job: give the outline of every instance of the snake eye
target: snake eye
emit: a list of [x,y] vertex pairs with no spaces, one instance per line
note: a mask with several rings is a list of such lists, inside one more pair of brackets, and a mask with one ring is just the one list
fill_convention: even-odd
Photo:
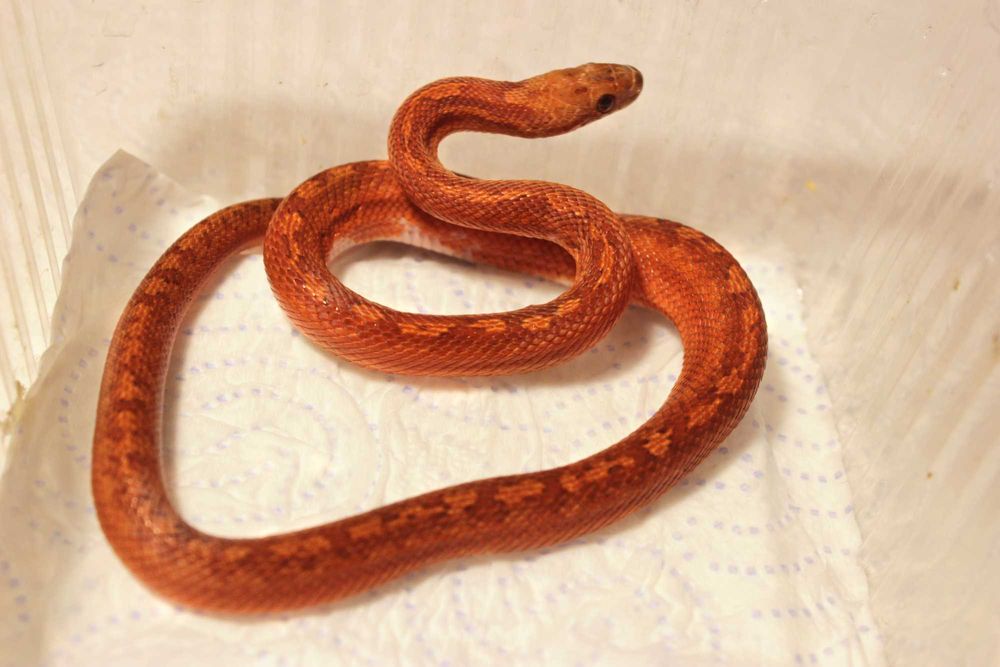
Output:
[[606,113],[612,109],[617,98],[612,94],[603,94],[597,101],[596,106],[596,110],[601,113]]

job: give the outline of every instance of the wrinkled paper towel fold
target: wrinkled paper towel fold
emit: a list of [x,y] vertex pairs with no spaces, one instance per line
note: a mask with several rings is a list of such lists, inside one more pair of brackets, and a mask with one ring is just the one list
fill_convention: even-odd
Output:
[[[882,649],[869,611],[867,582],[856,560],[859,537],[825,386],[806,345],[796,285],[782,267],[747,253],[740,256],[767,309],[771,353],[761,390],[741,426],[691,477],[640,514],[563,547],[520,555],[450,562],[331,607],[261,620],[220,619],[181,610],[147,592],[114,557],[97,525],[89,487],[90,450],[97,393],[107,346],[121,309],[147,269],[172,241],[219,204],[191,194],[134,157],[118,152],[97,173],[78,212],[54,320],[54,339],[21,409],[0,481],[0,665],[296,665],[300,664],[547,665],[760,664],[882,665]],[[294,331],[272,297],[258,250],[233,258],[203,292],[176,343],[166,401],[165,434],[170,483],[183,514],[200,529],[228,536],[252,536],[307,527],[429,490],[475,478],[550,468],[598,451],[632,431],[664,401],[680,367],[682,352],[675,330],[659,316],[632,307],[607,340],[583,356],[551,370],[523,376],[474,379],[414,379],[367,372],[319,351]],[[356,250],[333,267],[352,288],[401,310],[443,313],[500,311],[547,300],[561,290],[554,285],[385,243]]]

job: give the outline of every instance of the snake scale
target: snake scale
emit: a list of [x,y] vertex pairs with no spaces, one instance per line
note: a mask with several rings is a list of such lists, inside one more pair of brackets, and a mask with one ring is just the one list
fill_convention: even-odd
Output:
[[[564,133],[629,105],[643,88],[637,69],[621,65],[589,64],[512,82],[457,77],[433,82],[411,95],[395,114],[389,136],[387,161],[368,161],[331,168],[307,180],[285,198],[245,202],[221,210],[194,226],[169,248],[144,277],[121,316],[110,345],[101,387],[93,446],[92,486],[99,523],[119,559],[150,589],[184,606],[219,613],[256,613],[301,608],[345,598],[435,562],[471,555],[519,551],[557,544],[608,525],[656,499],[691,470],[730,433],[748,409],[763,372],[767,348],[765,318],[756,291],[734,257],[706,235],[676,222],[614,213],[584,191],[546,182],[477,180],[446,170],[436,156],[441,139],[460,130],[539,138]],[[585,351],[612,327],[630,302],[654,309],[674,321],[684,348],[683,368],[665,403],[646,423],[615,445],[579,461],[544,471],[485,479],[441,489],[317,527],[260,538],[232,539],[209,535],[187,524],[171,503],[161,470],[161,416],[167,368],[175,337],[189,305],[212,272],[233,253],[261,242],[271,288],[289,317],[311,340],[353,363],[390,373],[448,375],[509,374],[541,369]],[[569,283],[567,290],[553,301],[505,313],[445,317],[398,312],[369,301],[342,285],[327,269],[330,258],[356,244],[392,239],[473,261]]]

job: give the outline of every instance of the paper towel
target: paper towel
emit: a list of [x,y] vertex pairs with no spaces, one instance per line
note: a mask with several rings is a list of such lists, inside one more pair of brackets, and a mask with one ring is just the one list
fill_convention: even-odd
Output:
[[[771,353],[759,395],[735,433],[683,483],[637,516],[561,547],[507,557],[468,559],[441,565],[339,604],[275,618],[234,620],[183,611],[146,591],[117,560],[99,531],[89,489],[90,442],[104,356],[119,312],[144,273],[173,240],[220,204],[189,193],[133,156],[119,152],[98,171],[79,209],[53,321],[54,336],[38,378],[19,407],[0,485],[0,665],[362,665],[570,665],[755,664],[883,665],[882,647],[869,609],[867,583],[856,559],[859,537],[823,377],[807,350],[796,284],[782,266],[748,252],[736,252],[760,294],[768,319]],[[256,536],[318,524],[442,486],[488,476],[544,469],[597,452],[632,431],[663,402],[679,370],[682,351],[675,330],[659,316],[633,307],[604,342],[580,358],[544,372],[503,378],[449,379],[392,377],[356,368],[313,347],[288,323],[269,291],[258,250],[232,259],[204,291],[177,339],[167,391],[165,425],[168,480],[183,514],[200,529],[226,536]],[[394,245],[380,244],[354,250],[333,265],[349,287],[397,309],[433,313],[467,313],[506,310],[547,300],[561,290],[555,285]]]

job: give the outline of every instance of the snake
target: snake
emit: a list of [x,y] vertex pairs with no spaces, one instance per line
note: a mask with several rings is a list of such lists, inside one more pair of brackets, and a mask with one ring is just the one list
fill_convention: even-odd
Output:
[[[408,97],[391,120],[387,159],[358,162],[321,171],[284,196],[230,205],[199,222],[168,248],[142,279],[121,314],[109,346],[99,393],[92,454],[91,484],[97,518],[110,547],[128,570],[149,590],[183,607],[217,614],[262,614],[330,604],[446,560],[533,550],[560,544],[601,529],[649,504],[679,482],[734,430],[749,408],[763,374],[768,349],[765,316],[756,290],[735,257],[709,236],[684,224],[646,216],[616,213],[578,188],[541,181],[478,179],[448,170],[438,159],[439,143],[452,133],[470,131],[533,138],[564,134],[628,106],[642,91],[642,74],[627,65],[591,63],[512,82],[459,76],[431,82]],[[683,347],[682,368],[663,405],[631,434],[593,455],[555,468],[459,483],[315,527],[262,537],[235,538],[212,535],[189,524],[175,508],[162,471],[162,413],[171,349],[188,309],[208,279],[231,255],[260,246],[271,290],[290,320],[314,343],[352,364],[391,374],[464,376],[521,374],[546,368],[590,349],[614,326],[630,303],[659,312],[674,323]],[[470,261],[562,282],[567,289],[550,301],[503,313],[443,316],[400,312],[367,300],[343,285],[329,269],[331,259],[356,245],[391,240]]]

